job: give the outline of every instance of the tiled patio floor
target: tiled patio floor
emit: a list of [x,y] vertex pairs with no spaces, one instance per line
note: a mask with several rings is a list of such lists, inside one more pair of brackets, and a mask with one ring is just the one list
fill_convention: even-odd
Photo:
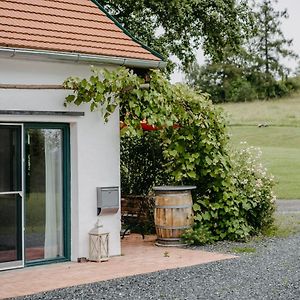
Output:
[[58,288],[106,280],[162,270],[189,266],[227,259],[234,258],[234,256],[201,251],[170,247],[156,247],[154,244],[155,236],[147,236],[143,241],[140,235],[131,234],[122,241],[122,256],[116,257],[112,257],[109,261],[100,263],[91,262],[85,263],[77,263],[73,262],[54,264],[0,272],[0,299],[31,294]]

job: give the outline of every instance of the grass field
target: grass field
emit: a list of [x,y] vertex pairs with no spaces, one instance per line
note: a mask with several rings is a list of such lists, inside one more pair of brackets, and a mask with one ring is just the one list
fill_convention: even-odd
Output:
[[224,110],[227,115],[231,125],[250,125],[267,124],[273,126],[287,126],[300,127],[300,93],[299,95],[295,95],[289,98],[284,98],[275,100],[263,101],[259,101],[240,103],[229,103],[220,105]]
[[[265,165],[271,173],[275,176],[277,183],[275,190],[278,198],[285,199],[293,199],[300,198],[300,101],[300,96],[295,96],[288,99],[284,99],[273,101],[254,102],[248,103],[226,104],[222,105],[229,118],[230,125],[231,140],[233,144],[239,147],[241,141],[246,141],[249,145],[260,147],[263,153],[262,159]],[[257,124],[268,124],[268,127],[258,127]]]

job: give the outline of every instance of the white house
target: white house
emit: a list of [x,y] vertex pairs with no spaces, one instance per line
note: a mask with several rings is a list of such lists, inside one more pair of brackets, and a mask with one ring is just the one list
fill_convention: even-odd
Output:
[[116,112],[106,125],[98,112],[90,112],[89,106],[63,106],[65,97],[71,92],[62,88],[62,82],[69,76],[85,77],[90,75],[90,65],[113,68],[123,65],[139,69],[158,68],[165,66],[161,57],[137,41],[98,5],[96,1],[84,0],[0,0],[0,269],[12,268],[59,261],[72,260],[89,255],[88,233],[99,221],[103,226],[102,230],[109,233],[110,255],[120,255],[120,208],[102,215],[97,216],[97,187],[106,189],[102,190],[102,196],[110,195],[109,201],[116,201],[118,207],[120,202],[119,139],[119,118]]

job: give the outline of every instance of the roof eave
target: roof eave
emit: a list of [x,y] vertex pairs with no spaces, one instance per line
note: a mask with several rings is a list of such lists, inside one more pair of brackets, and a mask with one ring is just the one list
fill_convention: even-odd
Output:
[[81,53],[67,52],[63,52],[43,50],[28,49],[7,47],[0,47],[0,57],[19,58],[26,58],[55,61],[65,61],[81,63],[92,64],[103,64],[123,66],[139,68],[148,69],[164,69],[166,66],[166,62],[162,61],[150,60],[137,59],[133,58],[119,57],[110,56],[94,55]]

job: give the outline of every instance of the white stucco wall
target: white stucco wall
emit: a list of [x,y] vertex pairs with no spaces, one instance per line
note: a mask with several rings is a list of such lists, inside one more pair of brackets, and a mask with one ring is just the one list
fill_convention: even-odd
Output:
[[[96,196],[96,187],[120,186],[119,157],[119,124],[118,113],[115,113],[107,124],[104,123],[99,112],[90,112],[89,106],[70,106],[66,108],[63,106],[64,98],[71,91],[57,90],[10,90],[0,89],[0,110],[9,110],[82,111],[86,115],[82,117],[60,116],[24,116],[0,115],[0,122],[62,122],[70,124],[71,164],[71,256],[73,261],[80,257],[88,257],[88,232],[97,223]],[[60,84],[69,76],[77,76],[82,77],[90,75],[90,65],[71,63],[17,60],[13,58],[0,58],[0,84]],[[110,233],[110,255],[120,255],[120,211],[116,214],[99,217],[104,231]]]

